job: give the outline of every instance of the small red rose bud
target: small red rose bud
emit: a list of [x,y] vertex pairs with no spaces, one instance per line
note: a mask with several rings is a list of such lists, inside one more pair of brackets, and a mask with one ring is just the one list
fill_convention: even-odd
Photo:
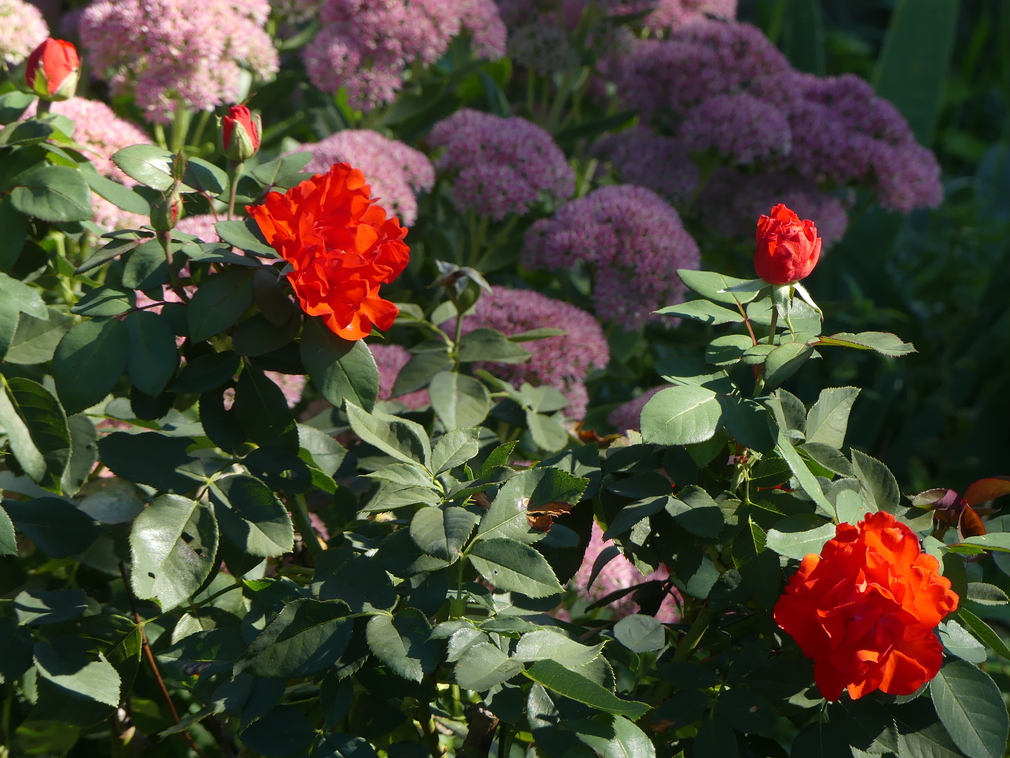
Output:
[[177,187],[173,187],[161,198],[151,203],[151,211],[150,218],[152,228],[159,232],[170,232],[176,225],[182,216],[183,206],[182,199]]
[[762,215],[758,221],[756,237],[757,246],[754,264],[759,277],[770,284],[777,285],[791,284],[805,278],[813,271],[820,257],[822,242],[812,221],[808,220],[801,221],[797,215],[783,204],[778,204],[772,210],[770,216]]
[[60,101],[70,99],[75,93],[80,73],[80,59],[74,45],[67,41],[50,38],[41,43],[30,55],[25,64],[23,81],[28,90],[45,100]]
[[222,118],[220,129],[220,148],[223,154],[232,161],[242,162],[251,158],[256,154],[260,146],[261,124],[260,116],[251,114],[250,110],[244,105],[236,105],[230,107],[227,115]]

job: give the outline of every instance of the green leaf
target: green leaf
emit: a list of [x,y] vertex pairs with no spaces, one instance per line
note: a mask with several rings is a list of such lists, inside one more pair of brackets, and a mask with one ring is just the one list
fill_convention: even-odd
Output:
[[63,623],[75,619],[84,614],[88,607],[86,592],[79,589],[65,589],[52,591],[32,590],[21,591],[14,599],[13,606],[19,624],[29,626]]
[[837,387],[822,390],[817,401],[811,408],[807,415],[806,429],[808,442],[825,444],[837,449],[843,448],[850,410],[860,391],[857,387]]
[[426,467],[431,457],[430,442],[424,429],[417,423],[375,410],[369,413],[348,400],[346,407],[346,412],[353,431],[360,439],[399,460],[409,463],[419,463]]
[[714,272],[680,269],[676,272],[686,286],[706,299],[719,303],[723,303],[731,305],[748,303],[756,298],[761,290],[755,289],[748,291],[725,291],[732,287],[751,284],[753,280],[744,280],[726,276]]
[[37,365],[51,360],[59,343],[72,326],[74,320],[71,316],[49,308],[47,318],[39,319],[27,314],[21,314],[17,322],[17,327],[5,357],[6,362],[22,365]]
[[152,397],[156,397],[162,393],[174,374],[179,361],[178,352],[175,342],[175,337],[167,321],[163,316],[145,311],[138,311],[130,314],[125,321],[129,337],[129,357],[127,366],[131,379],[139,390]]
[[944,89],[956,37],[958,10],[958,0],[899,0],[892,14],[882,50],[874,72],[873,83],[878,94],[894,103],[908,121],[920,143],[929,146],[932,142],[943,99]]
[[351,637],[353,620],[348,618],[349,607],[341,601],[320,601],[309,598],[302,598],[286,604],[277,616],[251,643],[247,652],[236,666],[236,670],[256,676],[273,679],[301,678],[319,672],[333,664],[345,650]]
[[511,539],[498,538],[479,541],[470,549],[469,556],[474,566],[492,585],[501,590],[509,592],[519,592],[533,598],[546,597],[562,592],[563,590],[546,559],[532,547]]
[[948,658],[930,684],[930,693],[938,716],[956,745],[971,758],[1003,758],[1010,729],[1010,719],[999,688],[987,674],[968,662]]
[[82,173],[84,178],[91,190],[120,209],[149,218],[151,212],[150,205],[141,195],[129,188],[100,174],[96,171],[84,169]]
[[29,380],[15,377],[8,380],[3,380],[4,388],[0,393],[0,421],[6,430],[10,448],[21,467],[30,478],[47,489],[60,492],[60,477],[69,458],[70,450],[69,428],[63,411],[59,404],[43,386]]
[[846,489],[838,492],[835,502],[836,513],[838,522],[855,525],[865,517],[868,512],[874,512],[873,507],[868,507],[862,496],[857,491]]
[[18,549],[13,525],[10,518],[5,510],[0,510],[0,556],[13,555],[17,555]]
[[462,507],[447,505],[440,507],[422,507],[414,515],[410,524],[410,535],[416,545],[425,553],[451,563],[456,560],[460,551],[472,532],[479,517]]
[[439,661],[439,644],[430,639],[431,627],[423,614],[416,609],[407,608],[393,616],[384,614],[375,616],[369,620],[366,631],[368,645],[373,654],[396,674],[411,681],[421,682],[425,675],[433,672]]
[[850,758],[854,755],[848,744],[846,737],[834,724],[829,723],[813,722],[800,730],[793,742],[790,758]]
[[296,337],[301,326],[301,319],[292,317],[284,326],[278,326],[272,323],[260,312],[242,322],[236,327],[232,337],[232,346],[240,354],[250,356],[260,356],[280,349],[291,343]]
[[300,757],[306,755],[314,737],[312,725],[299,709],[289,705],[281,705],[273,708],[250,724],[241,734],[242,740],[247,748],[257,754],[273,758]]
[[[481,539],[493,539],[502,537],[529,542],[531,529],[527,514],[528,510],[535,510],[553,502],[577,503],[589,484],[589,479],[573,476],[559,468],[549,467],[539,467],[516,474],[503,485],[481,521],[478,534]],[[538,539],[542,534],[533,534],[533,539]]]
[[[612,758],[656,758],[656,749],[651,739],[637,726],[626,718],[606,715],[597,715],[591,719],[565,722],[565,726],[572,730],[581,742],[593,750],[596,755]],[[700,753],[694,753],[701,758]]]
[[940,640],[945,650],[949,653],[972,663],[978,664],[986,662],[988,655],[986,648],[962,626],[952,619],[948,619],[940,624],[938,631]]
[[720,325],[726,323],[741,323],[744,319],[743,315],[738,311],[723,307],[708,300],[695,300],[678,305],[668,306],[654,312],[660,315],[667,315],[699,321],[708,325]]
[[0,294],[8,305],[12,306],[21,312],[39,319],[46,319],[48,315],[48,310],[38,290],[5,274],[0,273]]
[[377,758],[377,754],[372,746],[361,737],[348,734],[328,733],[316,744],[315,753],[316,758]]
[[702,442],[712,438],[723,422],[723,411],[715,392],[702,387],[686,385],[671,387],[660,391],[650,399],[643,409],[641,416],[642,435],[645,442],[662,445],[684,445]]
[[1010,660],[1010,648],[996,632],[984,621],[962,606],[957,610],[956,614],[963,624],[978,638],[992,649],[998,655],[1005,659]]
[[89,221],[92,215],[90,189],[81,171],[64,166],[41,165],[17,176],[16,185],[10,194],[13,207],[26,215],[52,222]]
[[647,703],[622,700],[605,688],[579,673],[569,669],[562,664],[551,660],[544,660],[536,663],[524,672],[527,677],[547,689],[601,711],[618,716],[626,716],[634,721],[640,718],[651,708]]
[[70,309],[70,313],[96,318],[120,315],[135,308],[135,296],[133,292],[118,289],[111,287],[100,287],[89,292],[83,297]]
[[347,604],[353,612],[385,611],[393,608],[399,598],[387,574],[377,561],[346,548],[331,548],[316,558],[316,572],[313,579],[312,592],[321,600],[340,600]]
[[834,524],[824,523],[821,518],[805,515],[787,517],[777,523],[775,527],[769,530],[766,535],[766,547],[786,557],[801,560],[809,553],[819,554],[825,542],[835,537],[836,528]]
[[52,370],[58,395],[68,414],[78,413],[100,402],[118,381],[127,364],[129,336],[126,326],[115,318],[99,321],[85,321],[73,327],[61,340],[55,352]]
[[252,271],[234,269],[211,277],[201,284],[187,308],[187,318],[191,339],[195,342],[203,341],[233,326],[252,304],[253,300],[252,285]]
[[52,558],[67,558],[78,554],[89,548],[96,539],[103,534],[103,530],[86,514],[69,501],[51,497],[44,497],[25,501],[3,500],[3,507],[12,522],[44,552]]
[[51,642],[41,641],[35,645],[34,656],[38,673],[42,678],[52,683],[59,691],[76,699],[94,701],[117,707],[120,701],[120,678],[111,664],[103,658],[92,660],[88,652],[88,642],[83,639],[64,636],[55,638]]
[[969,582],[968,586],[967,599],[982,605],[997,606],[1002,605],[1006,605],[1010,600],[1005,592],[1000,588],[994,585],[982,582]]
[[194,394],[200,394],[218,388],[234,376],[240,366],[240,360],[237,354],[231,350],[207,355],[202,355],[188,362],[175,381],[171,386],[171,391]]
[[129,481],[146,484],[164,491],[186,492],[196,487],[200,480],[187,471],[196,460],[186,452],[194,440],[184,437],[171,437],[155,432],[132,434],[125,432],[113,432],[100,439],[98,446],[103,462],[118,476]]
[[728,433],[742,445],[762,453],[770,452],[774,448],[775,442],[770,423],[771,415],[766,407],[751,399],[738,396],[725,396],[718,398],[723,410],[723,419]]
[[254,442],[262,447],[271,446],[297,453],[299,444],[297,424],[288,407],[282,390],[260,370],[251,366],[246,366],[242,372],[237,383],[233,409],[242,428]]
[[603,540],[610,540],[625,533],[641,521],[648,518],[667,507],[667,497],[653,497],[628,504],[623,507],[611,521],[603,536]]
[[209,505],[175,495],[162,495],[152,502],[133,522],[130,539],[133,568],[131,582],[136,596],[142,599],[157,599],[164,612],[187,602],[208,577],[215,564],[219,530]]
[[834,345],[874,351],[886,356],[898,357],[917,352],[912,344],[903,342],[894,334],[879,332],[863,332],[858,334],[842,333],[819,338],[815,345]]
[[452,430],[478,426],[487,416],[491,408],[491,397],[484,384],[475,378],[450,371],[444,371],[434,375],[428,388],[432,406],[447,429]]
[[792,342],[780,345],[770,353],[765,361],[765,386],[767,390],[776,388],[795,373],[803,365],[813,352],[813,348],[802,342]]
[[756,734],[772,732],[777,724],[779,716],[776,708],[765,698],[753,690],[739,687],[725,689],[718,697],[718,712],[737,731],[747,734]]
[[666,643],[665,627],[653,616],[634,614],[621,619],[614,627],[614,634],[619,642],[635,653],[641,653],[657,651],[663,648]]
[[824,495],[819,483],[781,428],[780,427],[776,450],[787,463],[802,488],[825,513],[830,516],[834,516],[834,508]]
[[895,477],[883,463],[856,449],[851,449],[853,472],[861,484],[861,492],[866,500],[876,505],[877,509],[894,513],[900,504],[900,491]]
[[892,708],[891,712],[898,729],[898,755],[913,758],[963,758],[963,754],[957,747],[938,718],[932,703],[927,698],[918,698],[900,707]]
[[472,330],[462,337],[459,346],[459,362],[485,361],[494,362],[519,363],[529,359],[531,353],[510,340],[501,332],[490,328],[483,327]]
[[240,220],[218,221],[215,225],[215,229],[221,240],[253,255],[272,258],[279,258],[278,254],[274,248],[267,244],[255,221],[251,219]]
[[6,125],[18,121],[31,104],[37,100],[36,96],[16,91],[12,91],[0,95],[0,125]]
[[300,345],[301,358],[315,387],[325,399],[338,408],[345,399],[370,412],[373,408],[379,392],[379,373],[374,359],[367,345],[361,340],[351,341],[345,340],[331,332],[319,318],[311,318],[306,321]]
[[191,157],[187,160],[185,173],[183,179],[186,184],[194,189],[214,196],[222,194],[227,188],[229,183],[226,172],[213,164],[200,158]]
[[724,367],[730,366],[740,361],[744,355],[749,353],[753,347],[751,338],[746,335],[730,334],[714,338],[705,349],[705,359],[706,363]]
[[[169,190],[175,182],[172,169],[174,157],[169,151],[154,145],[132,145],[118,151],[111,156],[111,160],[125,173],[139,183],[162,192]],[[184,185],[182,191],[192,190]]]
[[250,172],[250,176],[265,187],[276,185],[287,176],[301,172],[312,158],[312,152],[297,152],[277,158],[259,165]]
[[291,519],[283,505],[270,489],[257,479],[243,475],[231,475],[218,480],[211,486],[210,492],[221,531],[234,545],[248,554],[265,558],[279,556],[292,550],[294,537]]
[[525,410],[525,419],[530,435],[535,446],[547,452],[556,452],[563,449],[569,441],[569,435],[567,430],[560,422],[564,419],[554,416],[549,416],[529,410]]
[[396,379],[391,395],[393,399],[402,395],[410,393],[426,387],[430,382],[432,377],[442,371],[451,370],[454,365],[446,350],[443,342],[439,349],[416,353],[400,371]]
[[478,454],[480,448],[478,442],[481,430],[476,428],[464,428],[451,431],[439,438],[432,452],[431,464],[433,471],[437,475],[450,470],[470,460]]
[[28,222],[26,217],[15,209],[10,201],[9,196],[0,196],[0,227],[6,231],[0,239],[0,271],[11,271],[22,251],[27,240],[28,228]]
[[460,658],[455,668],[456,681],[462,689],[478,692],[483,692],[506,681],[521,672],[524,666],[521,660],[513,659],[492,643],[488,642],[481,642],[470,647]]
[[586,646],[557,631],[546,629],[539,629],[524,634],[516,645],[514,655],[516,659],[525,662],[531,662],[543,660],[554,660],[574,669],[587,665],[599,658],[605,643],[600,643],[594,646]]

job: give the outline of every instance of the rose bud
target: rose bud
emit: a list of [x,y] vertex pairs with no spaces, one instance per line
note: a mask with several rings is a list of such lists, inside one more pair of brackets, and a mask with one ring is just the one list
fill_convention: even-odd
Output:
[[812,272],[820,257],[822,242],[812,221],[808,220],[801,221],[797,215],[783,204],[778,204],[772,210],[770,216],[762,215],[758,221],[756,237],[757,246],[754,264],[759,277],[770,284],[777,285],[791,284],[805,278]]
[[23,81],[27,89],[44,100],[61,101],[71,98],[75,93],[80,73],[80,59],[74,45],[67,41],[48,38],[30,54],[25,63]]
[[227,115],[222,118],[220,128],[220,148],[223,154],[232,161],[242,162],[251,158],[256,154],[260,146],[261,120],[259,114],[253,115],[245,105],[236,105],[230,107]]
[[169,232],[174,229],[182,215],[183,205],[181,197],[177,187],[173,187],[170,191],[154,202],[150,203],[151,209],[150,219],[152,228],[159,232]]

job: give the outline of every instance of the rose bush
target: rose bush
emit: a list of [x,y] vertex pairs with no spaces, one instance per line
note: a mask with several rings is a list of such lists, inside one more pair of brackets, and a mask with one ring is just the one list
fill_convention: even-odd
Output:
[[[861,235],[883,206],[908,210],[940,201],[939,167],[921,130],[881,96],[907,57],[890,51],[880,61],[878,93],[858,77],[802,75],[758,28],[733,20],[731,3],[650,12],[641,4],[551,3],[423,2],[112,0],[90,5],[80,26],[87,70],[108,83],[111,106],[92,99],[97,87],[53,110],[6,82],[0,92],[0,488],[0,742],[7,755],[331,758],[678,756],[1000,756],[1010,725],[1001,692],[1010,651],[1001,634],[1010,541],[995,499],[1008,492],[1000,477],[905,498],[865,420],[900,385],[893,377],[925,361],[886,319],[923,310],[824,297],[865,262],[841,241],[851,211]],[[898,52],[910,15],[903,1],[884,49]],[[517,57],[500,60],[508,20]],[[899,262],[872,260],[874,284]],[[925,465],[916,477],[947,483]]]

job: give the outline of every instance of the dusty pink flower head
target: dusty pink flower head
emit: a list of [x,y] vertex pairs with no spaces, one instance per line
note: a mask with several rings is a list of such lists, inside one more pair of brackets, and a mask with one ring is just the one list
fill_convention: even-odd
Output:
[[265,371],[263,374],[276,384],[281,390],[289,408],[295,407],[301,400],[303,391],[307,380],[305,375],[295,375],[269,371]]
[[610,66],[621,97],[626,105],[643,113],[646,118],[657,116],[675,121],[692,106],[717,95],[737,92],[759,77],[783,75],[792,71],[788,61],[760,30],[750,24],[714,21],[698,21],[674,30],[666,40],[641,40],[627,57],[612,62]]
[[379,200],[384,208],[397,214],[404,225],[412,227],[417,217],[416,193],[429,191],[435,182],[434,169],[427,156],[403,143],[386,137],[374,130],[342,130],[315,144],[303,145],[298,149],[311,152],[313,156],[305,170],[314,173],[324,173],[335,163],[346,162],[361,170],[371,187],[372,198]]
[[551,385],[569,399],[566,415],[581,419],[585,414],[588,402],[588,393],[583,380],[593,368],[603,368],[609,361],[609,346],[599,324],[592,315],[570,304],[553,299],[531,290],[515,290],[496,286],[490,294],[482,294],[473,313],[464,319],[464,332],[468,333],[476,328],[487,327],[512,335],[540,328],[562,328],[568,331],[566,335],[526,342],[521,345],[532,354],[530,360],[516,364],[475,364],[475,368],[484,368],[499,377],[516,385],[527,382],[535,386]]
[[471,34],[477,57],[497,58],[504,54],[505,30],[492,0],[327,0],[321,11],[322,30],[303,50],[303,59],[311,81],[320,89],[332,93],[345,86],[349,101],[354,107],[367,110],[391,101],[402,86],[404,69],[416,61],[427,65],[436,62],[448,48],[450,40],[465,30]]
[[746,93],[738,93],[714,96],[691,108],[684,117],[679,136],[685,147],[691,151],[713,150],[734,164],[747,165],[789,154],[791,146],[791,133],[787,119],[778,109]]
[[614,321],[629,329],[636,329],[654,318],[651,311],[683,300],[685,288],[676,273],[677,269],[698,268],[700,261],[698,246],[684,228],[676,211],[651,190],[631,185],[611,185],[599,189],[562,207],[554,216],[535,222],[528,232],[522,255],[523,266],[534,269],[565,269],[580,262],[592,266],[594,310],[601,319]]
[[699,179],[699,170],[691,160],[687,147],[678,140],[656,134],[647,127],[637,126],[601,140],[593,147],[594,154],[605,160],[609,160],[615,172],[622,182],[649,188],[673,203],[685,202],[693,195]]
[[215,227],[217,220],[212,214],[201,214],[199,215],[185,217],[176,224],[175,231],[192,235],[204,242],[216,242],[220,240]]
[[411,354],[401,346],[393,344],[371,344],[369,347],[376,362],[379,373],[379,400],[393,400],[404,404],[412,410],[417,410],[430,404],[428,389],[424,389],[392,398],[392,391],[401,370],[412,358]]
[[754,220],[780,202],[793,210],[802,218],[813,220],[826,250],[842,238],[848,226],[848,215],[844,204],[839,198],[822,190],[812,181],[790,174],[778,173],[745,175],[729,168],[720,168],[713,175],[698,198],[697,207],[702,220],[709,229],[724,237],[752,238],[754,233]]
[[669,387],[672,385],[666,384],[648,390],[637,397],[615,408],[607,417],[608,422],[617,432],[622,433],[628,430],[640,431],[640,418],[642,410],[648,401],[661,390]]
[[523,214],[541,199],[555,203],[565,200],[574,192],[574,172],[548,132],[533,123],[519,117],[505,118],[464,108],[434,126],[428,140],[433,147],[445,149],[435,163],[440,171],[455,175],[452,197],[458,209],[492,217],[498,221],[511,213]]
[[[669,578],[669,570],[664,566],[645,576],[621,553],[607,563],[590,586],[589,581],[596,559],[608,547],[614,544],[612,540],[603,541],[603,532],[594,521],[590,543],[587,547],[581,566],[569,583],[569,587],[587,601],[594,602],[615,591],[655,580],[664,581]],[[682,600],[678,591],[672,587],[661,604],[655,618],[664,623],[677,623],[680,619]],[[615,619],[636,613],[639,609],[633,598],[633,593],[629,593],[607,605]]]
[[81,40],[98,75],[111,83],[113,94],[133,94],[148,120],[163,123],[170,121],[175,101],[197,110],[210,110],[221,104],[238,102],[243,96],[242,85],[243,69],[261,77],[269,76],[278,70],[278,55],[263,27],[270,12],[269,0],[100,0],[87,8],[80,23]]
[[48,27],[40,11],[33,5],[23,0],[0,0],[0,59],[9,66],[14,66],[20,63],[37,47],[50,36]]
[[709,17],[727,20],[736,19],[738,0],[662,0],[654,1],[650,3],[655,9],[643,20],[643,25],[651,29],[675,29],[690,23],[705,20]]

